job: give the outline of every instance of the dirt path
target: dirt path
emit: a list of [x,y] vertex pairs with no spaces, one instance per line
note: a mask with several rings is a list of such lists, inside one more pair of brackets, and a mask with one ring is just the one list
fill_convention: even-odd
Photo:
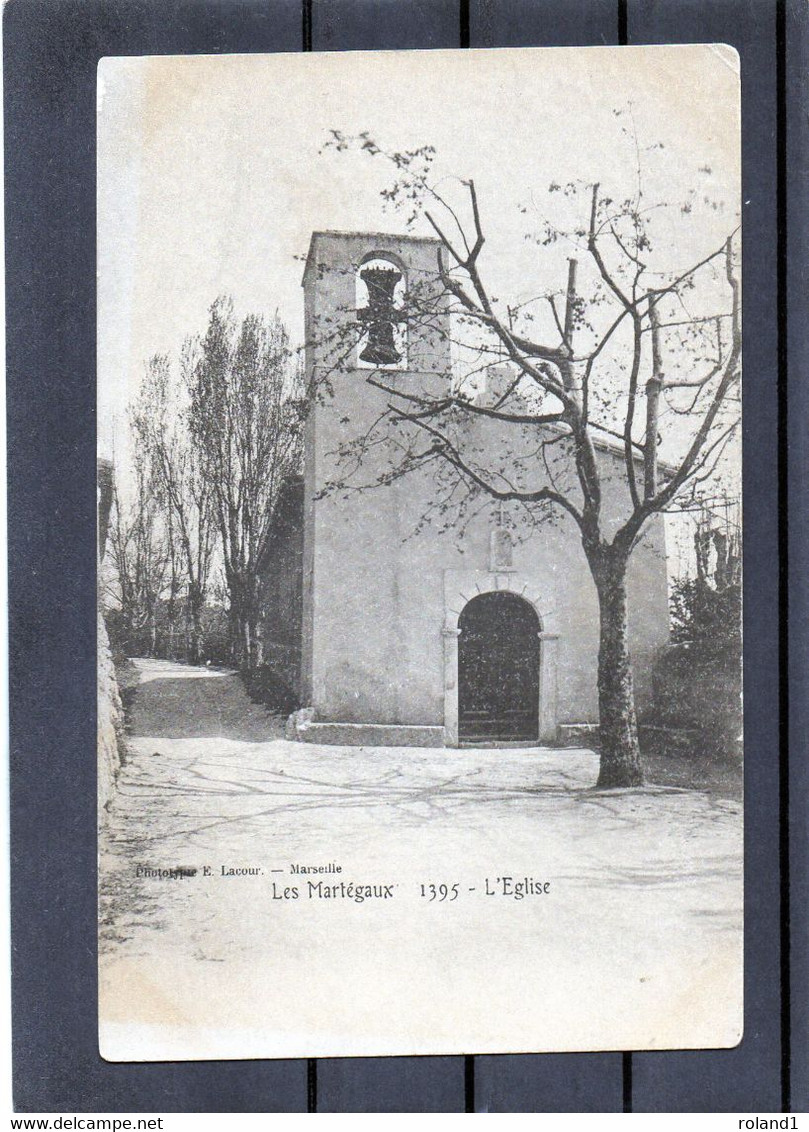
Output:
[[165,660],[137,658],[131,662],[140,675],[131,710],[131,732],[137,736],[178,739],[195,737],[220,738],[254,742],[280,737],[283,733],[283,721],[271,715],[264,707],[251,702],[237,673],[230,670],[194,667]]

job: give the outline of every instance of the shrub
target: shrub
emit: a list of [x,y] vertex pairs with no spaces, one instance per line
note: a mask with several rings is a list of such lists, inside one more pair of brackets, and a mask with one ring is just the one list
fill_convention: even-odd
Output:
[[242,675],[247,692],[253,702],[262,704],[275,714],[287,716],[301,706],[288,678],[271,665],[263,665]]

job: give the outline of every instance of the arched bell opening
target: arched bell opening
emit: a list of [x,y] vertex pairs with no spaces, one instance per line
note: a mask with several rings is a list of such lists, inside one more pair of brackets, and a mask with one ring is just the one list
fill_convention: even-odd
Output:
[[357,361],[360,368],[384,368],[399,369],[406,368],[407,360],[404,297],[406,289],[406,276],[403,268],[391,258],[375,255],[365,259],[358,269],[356,280],[357,318],[360,328]]
[[540,620],[533,606],[523,597],[508,591],[482,593],[467,603],[460,615],[458,625],[458,737],[461,742],[513,742],[538,741],[540,719]]

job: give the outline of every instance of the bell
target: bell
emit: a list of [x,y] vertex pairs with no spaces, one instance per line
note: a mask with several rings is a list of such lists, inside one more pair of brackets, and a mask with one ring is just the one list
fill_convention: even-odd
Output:
[[369,268],[359,274],[368,289],[368,308],[359,312],[360,320],[368,324],[368,341],[360,356],[360,360],[370,365],[390,365],[400,361],[401,355],[395,346],[394,331],[394,322],[397,318],[393,304],[395,287],[402,277],[401,272],[394,269],[378,268]]

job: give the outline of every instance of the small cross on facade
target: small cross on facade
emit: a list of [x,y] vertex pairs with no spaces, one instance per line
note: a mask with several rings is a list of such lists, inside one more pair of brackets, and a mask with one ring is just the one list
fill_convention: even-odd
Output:
[[508,509],[506,501],[498,500],[495,507],[495,523],[490,534],[490,571],[510,570],[512,566],[512,543],[511,534],[508,527]]

